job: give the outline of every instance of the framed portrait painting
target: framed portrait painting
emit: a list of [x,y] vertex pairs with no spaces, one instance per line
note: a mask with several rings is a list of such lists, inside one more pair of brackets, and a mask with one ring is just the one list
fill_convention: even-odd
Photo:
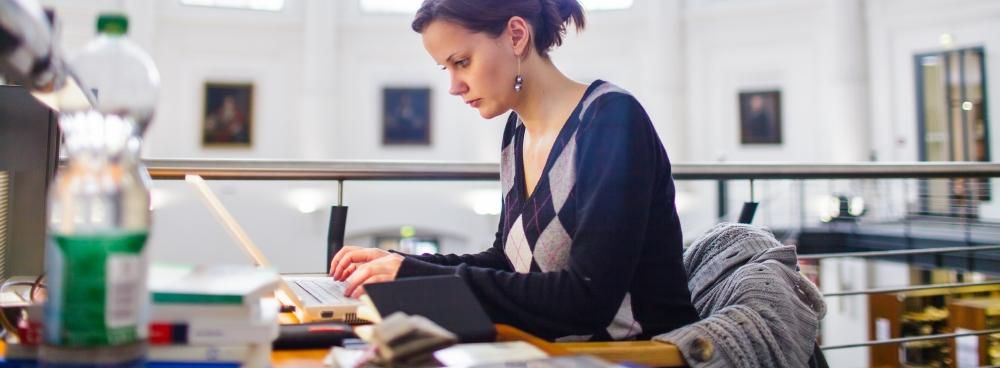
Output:
[[202,145],[207,146],[219,146],[250,147],[252,143],[253,121],[253,83],[214,83],[210,82],[205,84],[204,94],[202,130]]
[[431,88],[402,88],[388,87],[383,89],[382,126],[382,145],[422,145],[426,146],[431,144],[431,119],[430,102]]
[[740,140],[741,144],[782,144],[781,92],[777,90],[764,91],[739,92]]

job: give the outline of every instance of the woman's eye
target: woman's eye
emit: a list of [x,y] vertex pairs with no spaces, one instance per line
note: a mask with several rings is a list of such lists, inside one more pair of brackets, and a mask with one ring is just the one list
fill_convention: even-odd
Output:
[[456,66],[463,67],[467,67],[469,64],[469,59],[463,59],[456,62],[455,63]]

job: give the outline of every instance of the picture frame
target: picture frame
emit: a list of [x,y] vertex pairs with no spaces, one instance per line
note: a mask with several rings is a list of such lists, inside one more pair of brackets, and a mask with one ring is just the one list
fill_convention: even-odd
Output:
[[427,87],[385,87],[382,92],[382,144],[386,146],[431,146],[431,107],[430,103],[431,89]]
[[740,140],[741,144],[750,145],[778,145],[782,144],[781,90],[766,90],[764,91],[748,91],[740,92],[738,97],[739,107]]
[[202,145],[208,147],[251,147],[253,143],[254,111],[254,87],[253,83],[206,82],[204,86],[202,118]]

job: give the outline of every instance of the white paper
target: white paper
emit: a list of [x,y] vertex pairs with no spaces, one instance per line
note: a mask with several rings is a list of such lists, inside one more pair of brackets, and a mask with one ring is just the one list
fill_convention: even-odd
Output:
[[891,328],[890,321],[885,318],[878,318],[875,322],[875,341],[882,341],[887,340],[891,338]]
[[434,356],[441,364],[451,367],[464,367],[475,365],[498,363],[515,362],[546,358],[547,354],[531,344],[521,341],[511,342],[485,343],[461,344],[434,352]]
[[[974,336],[964,336],[955,338],[956,348],[957,367],[961,368],[970,367],[979,367],[979,336],[972,335]],[[954,333],[962,333],[973,332],[971,330],[960,328],[956,328]]]
[[365,356],[366,350],[354,349],[348,349],[340,347],[333,347],[328,355],[324,359],[323,363],[324,365],[336,368],[351,368],[355,367],[361,358]]

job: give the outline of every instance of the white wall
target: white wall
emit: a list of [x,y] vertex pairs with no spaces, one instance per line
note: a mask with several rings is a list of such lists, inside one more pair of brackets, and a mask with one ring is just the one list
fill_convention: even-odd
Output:
[[[161,98],[156,120],[147,137],[146,157],[223,157],[291,159],[301,157],[300,145],[292,143],[298,138],[299,121],[304,120],[300,108],[304,51],[302,23],[304,10],[303,2],[289,2],[280,13],[207,8],[183,6],[173,1],[162,1],[148,4],[155,7],[153,56],[161,72]],[[248,149],[201,148],[201,125],[204,114],[204,86],[205,82],[249,82],[254,84],[252,135],[253,147]]]
[[[867,160],[870,149],[867,133],[867,87],[866,30],[863,0],[769,0],[747,1],[719,0],[688,0],[684,15],[685,33],[686,82],[688,133],[693,148],[688,153],[697,160],[720,161],[768,161],[853,162]],[[782,144],[766,146],[739,144],[737,92],[776,88],[782,92]]]

